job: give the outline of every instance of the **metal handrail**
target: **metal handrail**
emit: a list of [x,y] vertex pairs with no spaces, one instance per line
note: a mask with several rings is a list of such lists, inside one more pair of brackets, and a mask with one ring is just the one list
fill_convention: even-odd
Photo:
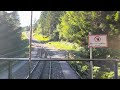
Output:
[[[59,58],[31,58],[31,61],[111,61],[120,62],[120,59],[73,59]],[[20,61],[26,61],[30,59],[28,58],[0,58],[0,60],[5,60],[10,61],[8,60],[17,61],[15,60]]]
[[[77,60],[71,59],[57,58],[31,58],[31,61],[111,61],[115,62],[114,65],[115,65],[114,68],[114,78],[117,79],[118,79],[118,62],[120,62],[120,60],[118,59],[75,59]],[[14,60],[21,61],[29,61],[29,58],[0,58],[0,60],[5,60],[9,61],[9,63],[12,61],[16,61]],[[12,71],[11,66],[11,64],[9,64],[9,75],[8,73],[9,77],[8,75],[9,79],[10,79],[12,75],[11,73],[12,73],[11,69]]]

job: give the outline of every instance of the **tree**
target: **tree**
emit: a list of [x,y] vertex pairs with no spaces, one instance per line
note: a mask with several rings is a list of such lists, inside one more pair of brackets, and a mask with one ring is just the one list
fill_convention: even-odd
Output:
[[[110,54],[113,56],[114,56],[112,52],[112,55],[111,52],[120,48],[119,44],[120,40],[120,24],[119,26],[120,20],[120,15],[119,11],[43,11],[41,14],[40,18],[38,21],[38,23],[36,31],[40,31],[38,32],[41,33],[45,35],[53,37],[52,38],[52,40],[62,40],[74,43],[78,43],[81,47],[86,47],[86,51],[88,48],[88,36],[89,32],[92,32],[92,34],[107,34],[108,38],[108,41],[109,49],[111,48],[112,51],[108,50],[108,49],[101,50],[95,49],[97,50],[105,57]],[[109,51],[105,54],[104,55],[105,50]],[[99,57],[100,55],[95,54],[98,55],[95,57]],[[95,53],[98,53],[96,50]]]
[[56,29],[57,24],[60,23],[59,18],[62,14],[63,16],[64,11],[42,11],[41,14],[40,18],[35,25],[36,28],[37,29],[33,31],[39,32],[38,31],[44,35],[51,36],[53,35],[53,31],[57,30]]
[[20,46],[21,40],[21,32],[22,28],[19,27],[19,23],[20,25],[19,20],[19,19],[18,15],[16,11],[11,13],[8,13],[4,11],[1,11],[0,14],[0,43],[1,41],[0,46],[0,54],[4,54],[14,51],[17,47],[17,50]]

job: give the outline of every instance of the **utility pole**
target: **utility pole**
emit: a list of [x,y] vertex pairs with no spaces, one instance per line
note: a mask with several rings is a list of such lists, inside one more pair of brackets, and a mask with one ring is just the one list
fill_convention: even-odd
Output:
[[29,49],[29,80],[31,77],[31,49],[32,37],[32,22],[33,12],[31,10],[31,20],[30,29],[30,33],[29,46],[30,46]]

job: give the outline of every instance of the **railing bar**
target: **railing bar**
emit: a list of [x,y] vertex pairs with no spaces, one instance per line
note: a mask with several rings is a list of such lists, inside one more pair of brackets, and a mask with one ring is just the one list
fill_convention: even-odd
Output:
[[[31,61],[37,61],[41,60],[39,61],[45,60],[58,61],[63,61],[61,60],[68,61],[103,61],[101,60],[106,61],[118,61],[119,63],[120,60],[112,59],[72,59],[58,58],[31,58]],[[14,61],[15,60],[22,61],[29,60],[29,58],[0,58],[0,60],[8,60],[8,61],[10,60]]]
[[50,62],[49,73],[49,79],[51,79],[51,60]]
[[8,79],[12,79],[12,71],[11,64],[11,60],[7,63],[9,63],[8,72]]
[[[34,66],[30,73],[31,74],[32,74],[34,70],[35,70],[39,63],[38,61],[35,65],[35,68]],[[24,78],[27,79],[29,78],[29,74],[27,77]]]
[[118,62],[115,62],[114,71],[114,78],[117,79],[118,79]]
[[90,61],[90,79],[93,79],[93,61]]

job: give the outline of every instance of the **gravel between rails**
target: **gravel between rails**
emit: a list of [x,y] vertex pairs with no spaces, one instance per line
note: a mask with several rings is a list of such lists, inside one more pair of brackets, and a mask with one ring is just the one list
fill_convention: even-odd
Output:
[[51,74],[51,79],[65,79],[64,75],[62,71],[62,69],[59,62],[57,61],[52,61],[51,64],[51,68],[52,68],[51,72],[52,76]]
[[44,62],[43,66],[44,65],[42,69],[42,71],[40,75],[39,79],[49,79],[49,71],[50,67],[49,69],[50,62],[48,61],[44,61],[43,64]]
[[[31,79],[60,79],[64,79],[65,78],[63,73],[62,70],[61,66],[59,62],[60,61],[44,61],[40,61],[38,65],[34,71],[33,72],[31,76]],[[55,53],[52,52],[47,50],[47,51],[49,54],[49,56],[51,56],[55,54]],[[50,70],[50,62],[51,62],[51,73]],[[49,74],[50,74],[50,78],[49,78]]]
[[49,79],[49,63],[51,62],[47,61],[40,61],[34,72],[32,73],[31,78],[32,79]]

